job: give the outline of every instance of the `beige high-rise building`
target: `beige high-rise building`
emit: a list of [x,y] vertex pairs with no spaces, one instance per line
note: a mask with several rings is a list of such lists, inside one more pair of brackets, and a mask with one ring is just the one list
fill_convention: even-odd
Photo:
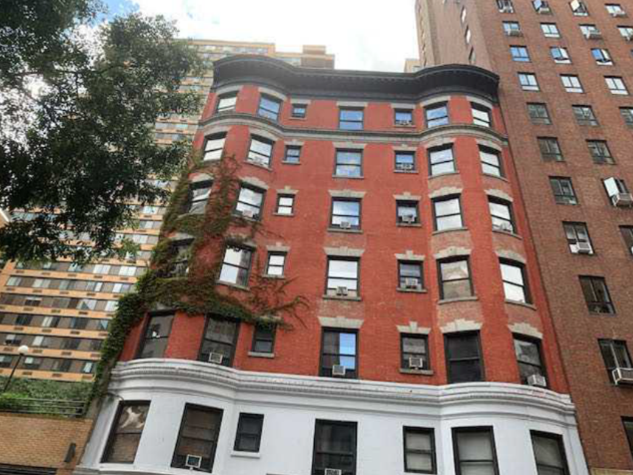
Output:
[[[152,249],[157,241],[166,207],[162,205],[141,206],[133,203],[138,209],[138,228],[120,230],[120,236],[130,239],[141,247],[136,259],[129,261],[107,260],[81,267],[67,260],[42,264],[8,262],[0,272],[0,376],[7,376],[17,362],[18,346],[25,345],[29,346],[29,354],[21,359],[15,376],[66,381],[91,381],[101,349],[120,296],[130,290],[148,265]],[[181,89],[199,92],[203,97],[201,105],[205,102],[206,94],[213,81],[212,61],[231,55],[242,54],[263,55],[278,58],[293,65],[316,68],[334,68],[334,55],[327,54],[325,46],[303,46],[301,52],[279,52],[273,43],[259,43],[206,40],[189,40],[210,67],[202,76],[186,78]],[[172,116],[156,123],[156,141],[166,144],[182,139],[192,139],[198,125],[199,114],[187,116]],[[17,219],[29,219],[33,215],[17,212],[12,215]]]

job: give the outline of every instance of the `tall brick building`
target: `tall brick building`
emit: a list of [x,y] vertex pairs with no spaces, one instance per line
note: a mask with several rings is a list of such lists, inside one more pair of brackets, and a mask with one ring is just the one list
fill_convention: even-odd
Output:
[[[170,223],[190,223],[201,215],[204,233],[195,239],[175,225],[165,230],[164,252],[148,285],[175,286],[189,295],[188,304],[215,294],[213,311],[184,313],[149,300],[150,312],[131,329],[77,474],[116,473],[182,473],[187,468],[228,475],[264,474],[364,475],[390,473],[484,474],[587,473],[567,387],[502,114],[498,106],[498,76],[475,66],[450,64],[407,74],[301,69],[270,58],[239,56],[217,61],[214,81],[194,144],[202,157],[183,183],[189,191]],[[294,312],[263,312],[262,320],[248,320],[240,304],[262,307],[261,290],[280,285],[288,298],[299,297],[309,306],[297,306]],[[227,209],[230,217],[219,223],[217,215]],[[229,181],[224,168],[234,162]],[[212,280],[203,270],[211,264]]]
[[500,75],[499,99],[516,168],[517,177],[556,334],[573,402],[577,406],[580,431],[589,467],[596,473],[633,473],[633,393],[631,389],[631,360],[627,346],[633,344],[633,291],[633,212],[629,191],[633,183],[633,100],[630,95],[633,84],[633,4],[627,1],[573,0],[528,1],[506,0],[417,0],[416,7],[421,63],[426,66],[454,63],[475,63]]

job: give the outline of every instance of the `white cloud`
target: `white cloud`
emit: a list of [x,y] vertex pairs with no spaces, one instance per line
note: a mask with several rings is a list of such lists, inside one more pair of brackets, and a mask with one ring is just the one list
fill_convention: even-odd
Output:
[[326,45],[328,53],[336,55],[336,68],[403,72],[406,57],[417,57],[417,53],[414,0],[180,0],[132,0],[144,14],[156,15],[160,14],[177,21],[181,36],[191,38],[275,43],[279,51],[299,51],[304,44]]

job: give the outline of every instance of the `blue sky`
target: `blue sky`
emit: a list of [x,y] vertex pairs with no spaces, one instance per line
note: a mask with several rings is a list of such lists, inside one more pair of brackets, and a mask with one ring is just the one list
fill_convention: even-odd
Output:
[[320,0],[316,2],[303,0],[104,0],[110,11],[110,16],[138,10],[147,15],[161,14],[177,22],[181,37],[244,41],[275,42],[279,51],[300,51],[302,44],[318,44],[327,46],[327,52],[336,55],[336,67],[340,69],[358,69],[403,72],[405,58],[417,56],[417,49],[414,8],[415,0]]

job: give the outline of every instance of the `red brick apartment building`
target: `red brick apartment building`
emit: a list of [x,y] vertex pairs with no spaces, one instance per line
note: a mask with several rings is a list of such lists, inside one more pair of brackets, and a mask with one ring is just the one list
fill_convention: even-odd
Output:
[[633,19],[633,5],[630,1],[570,0],[418,0],[416,6],[421,62],[427,66],[455,63],[472,63],[491,70],[500,75],[499,100],[516,169],[516,176],[530,229],[550,313],[559,345],[572,399],[577,408],[580,433],[588,464],[594,473],[633,473],[633,396],[631,362],[628,346],[633,344],[633,291],[633,211],[629,192],[633,184]]
[[[409,74],[303,69],[271,58],[237,56],[216,62],[213,86],[193,145],[202,152],[202,163],[188,177],[190,195],[182,214],[202,215],[208,223],[221,195],[221,165],[233,156],[239,185],[230,200],[233,219],[220,249],[215,241],[192,246],[186,233],[163,234],[176,249],[195,249],[188,261],[179,257],[173,274],[187,279],[208,256],[218,255],[216,292],[246,302],[263,281],[286,282],[288,296],[302,296],[310,306],[297,308],[297,319],[273,314],[292,326],[258,326],[226,314],[190,315],[165,308],[149,313],[130,333],[76,474],[127,473],[184,474],[187,468],[218,474],[339,475],[402,473],[533,475],[537,473],[588,474],[550,314],[504,120],[498,105],[498,76],[472,65],[444,65]],[[255,223],[266,232],[244,236],[244,223]]]

